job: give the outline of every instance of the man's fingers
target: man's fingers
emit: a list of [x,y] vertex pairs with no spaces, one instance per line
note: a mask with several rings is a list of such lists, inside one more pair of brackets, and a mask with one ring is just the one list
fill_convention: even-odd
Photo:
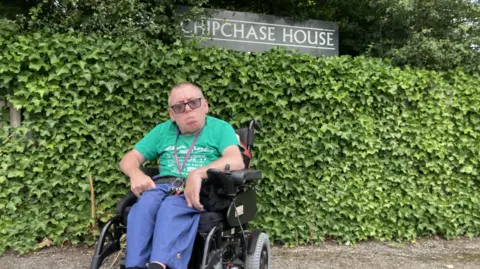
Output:
[[198,193],[194,193],[193,196],[193,200],[192,198],[193,202],[192,203],[194,207],[198,210],[203,210],[203,206],[200,202],[199,199],[199,195]]
[[142,193],[154,188],[156,188],[156,185],[154,181],[149,178],[148,179],[141,178],[131,181],[132,186],[131,187],[131,191],[138,197],[140,197]]
[[185,194],[186,202],[187,202],[187,206],[192,207],[192,202],[190,196],[191,195]]
[[141,187],[141,191],[142,193],[154,188],[156,188],[156,184],[152,181],[147,181],[149,182],[145,182]]
[[202,204],[198,202],[197,205],[196,209],[200,211],[204,211],[202,210],[204,209]]
[[197,200],[194,204],[195,208],[200,211],[204,210],[203,209],[203,205],[198,201]]
[[131,188],[131,190],[137,198],[138,196],[139,198],[139,191],[138,193],[137,189],[133,188]]
[[150,189],[149,186],[149,185],[144,184],[142,185],[138,185],[134,187],[132,187],[132,192],[138,197],[140,197],[141,194],[146,191]]

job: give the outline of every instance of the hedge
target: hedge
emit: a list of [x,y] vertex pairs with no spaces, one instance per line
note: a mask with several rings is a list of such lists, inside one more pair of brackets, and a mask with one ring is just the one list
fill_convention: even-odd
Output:
[[4,124],[0,134],[0,253],[8,249],[24,252],[43,246],[39,242],[46,238],[54,243],[93,244],[97,234],[93,228],[89,178],[93,178],[96,216],[103,222],[113,215],[116,202],[127,192],[129,185],[118,169],[119,160],[139,139],[158,123],[167,119],[167,95],[170,87],[180,81],[194,82],[202,88],[211,106],[211,114],[229,121],[236,127],[242,127],[253,117],[264,127],[256,136],[253,167],[263,171],[264,177],[258,187],[258,211],[254,226],[264,228],[274,242],[292,245],[318,244],[327,238],[349,243],[370,239],[403,241],[429,235],[441,235],[447,238],[480,235],[480,196],[478,175],[480,143],[480,75],[465,75],[461,69],[440,73],[424,70],[396,68],[379,59],[342,57],[319,58],[278,49],[262,54],[249,54],[214,48],[201,48],[193,44],[163,45],[157,41],[118,39],[92,34],[34,32],[0,37],[0,94],[23,112],[23,125],[13,130]]

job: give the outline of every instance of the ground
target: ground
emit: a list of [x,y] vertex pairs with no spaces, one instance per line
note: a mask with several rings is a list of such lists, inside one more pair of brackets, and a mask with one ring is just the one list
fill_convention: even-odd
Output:
[[[277,247],[272,247],[272,269],[282,268],[297,269],[345,269],[349,268],[360,269],[381,269],[385,268],[392,269],[475,269],[480,268],[480,237],[471,239],[460,239],[448,241],[437,238],[423,238],[414,243],[399,244],[374,241],[360,243],[354,246],[339,245],[333,242],[326,242],[319,246],[289,248]],[[89,269],[93,248],[65,247],[52,247],[22,256],[9,252],[0,257],[0,269],[14,268],[19,269],[46,268],[77,269]],[[113,265],[114,256],[101,267],[103,268],[119,268]]]

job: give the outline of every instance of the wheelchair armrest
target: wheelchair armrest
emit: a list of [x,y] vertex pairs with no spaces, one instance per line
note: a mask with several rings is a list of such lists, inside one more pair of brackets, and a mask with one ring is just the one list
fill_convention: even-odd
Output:
[[243,170],[234,171],[231,173],[232,181],[233,179],[235,185],[242,185],[249,181],[250,181],[263,178],[262,177],[262,171],[258,170],[243,169]]
[[236,193],[236,188],[232,179],[231,176],[217,169],[212,168],[207,170],[208,179],[208,183],[213,185],[216,189],[221,189],[220,193],[223,195],[230,196],[234,196]]
[[223,172],[217,169],[207,169],[208,183],[213,184],[216,189],[220,189],[219,194],[230,196],[235,196],[237,191],[236,186],[242,185],[250,181],[262,178],[262,171],[258,170],[251,170],[247,169],[235,171],[228,173]]
[[130,190],[129,190],[125,197],[117,203],[116,210],[116,214],[117,216],[121,216],[123,220],[123,214],[126,208],[136,203],[137,199],[137,198],[134,193]]

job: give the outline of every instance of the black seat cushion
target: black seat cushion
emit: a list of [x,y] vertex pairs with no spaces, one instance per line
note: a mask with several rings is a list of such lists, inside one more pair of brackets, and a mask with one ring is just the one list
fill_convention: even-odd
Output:
[[226,223],[226,213],[222,212],[205,212],[200,215],[200,219],[198,228],[198,232],[200,233],[204,233],[208,232],[214,227],[223,222],[225,225]]

